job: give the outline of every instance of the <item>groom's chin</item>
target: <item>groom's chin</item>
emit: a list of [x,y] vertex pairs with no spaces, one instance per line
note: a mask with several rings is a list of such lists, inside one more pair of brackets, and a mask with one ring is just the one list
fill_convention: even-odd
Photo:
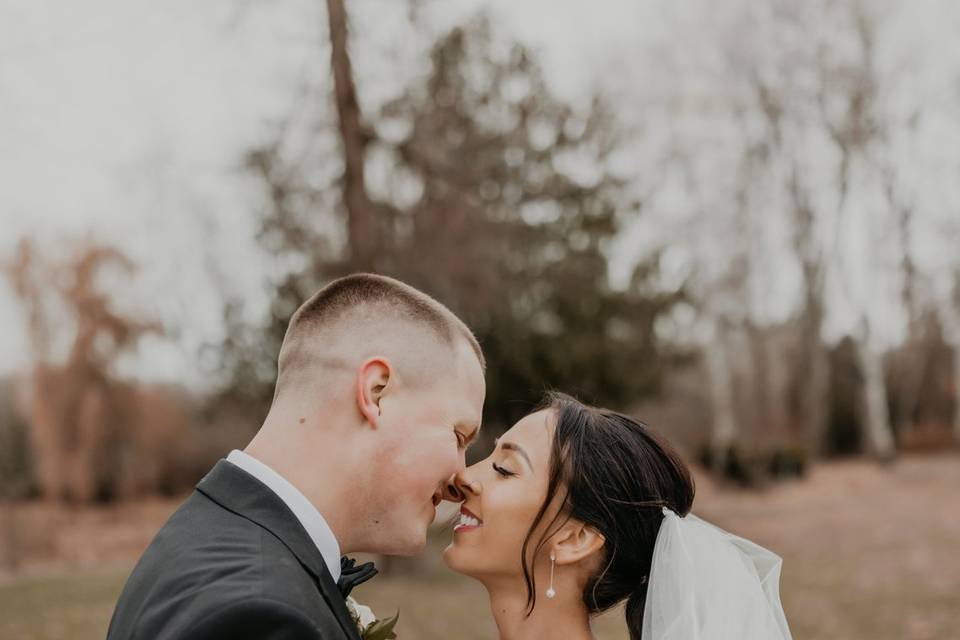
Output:
[[411,532],[410,535],[402,539],[394,539],[391,544],[384,549],[383,553],[395,556],[413,556],[421,554],[425,549],[427,541],[427,537],[426,532],[418,533]]

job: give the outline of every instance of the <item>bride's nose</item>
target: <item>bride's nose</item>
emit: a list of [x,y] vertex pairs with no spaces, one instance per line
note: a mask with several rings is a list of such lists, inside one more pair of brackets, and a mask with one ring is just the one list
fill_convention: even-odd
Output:
[[481,489],[479,482],[471,480],[462,472],[451,477],[444,487],[443,499],[454,502],[463,502],[470,495],[479,495]]

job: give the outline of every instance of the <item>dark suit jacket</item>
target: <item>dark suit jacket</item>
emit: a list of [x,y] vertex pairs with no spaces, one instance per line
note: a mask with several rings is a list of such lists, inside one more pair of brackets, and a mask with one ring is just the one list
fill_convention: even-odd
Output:
[[222,459],[161,529],[132,572],[118,601],[108,632],[108,640],[148,639],[153,640],[177,639],[196,640],[242,638],[280,640],[359,640],[358,633],[322,556],[292,512],[276,494],[250,474]]

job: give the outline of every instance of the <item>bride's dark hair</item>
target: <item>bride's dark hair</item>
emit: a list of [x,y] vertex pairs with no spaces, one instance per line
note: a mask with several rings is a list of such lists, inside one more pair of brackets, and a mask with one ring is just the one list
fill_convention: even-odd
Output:
[[[645,425],[620,413],[587,405],[565,394],[550,391],[539,408],[553,412],[556,426],[551,450],[549,483],[546,497],[530,528],[520,553],[528,594],[528,615],[536,605],[537,588],[531,561],[567,519],[573,518],[599,531],[606,538],[597,570],[588,581],[581,597],[591,615],[602,612],[626,600],[626,620],[631,640],[640,640],[648,579],[655,542],[663,518],[662,507],[667,507],[683,517],[691,510],[695,489],[689,469],[674,449]],[[558,494],[562,496],[562,504],[528,558],[534,532],[545,518],[550,505]]]

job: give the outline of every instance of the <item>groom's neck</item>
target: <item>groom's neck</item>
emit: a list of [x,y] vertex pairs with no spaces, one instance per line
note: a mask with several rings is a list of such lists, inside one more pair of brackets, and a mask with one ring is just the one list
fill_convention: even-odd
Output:
[[[352,517],[351,512],[356,510],[356,487],[361,479],[356,477],[358,471],[349,444],[345,442],[333,425],[337,417],[331,414],[325,417],[331,422],[323,425],[315,424],[316,410],[309,413],[279,409],[274,406],[268,415],[262,427],[244,451],[267,465],[296,487],[319,512],[336,537],[343,554],[351,551],[356,534],[351,528]],[[348,483],[342,480],[349,477],[353,481]]]

